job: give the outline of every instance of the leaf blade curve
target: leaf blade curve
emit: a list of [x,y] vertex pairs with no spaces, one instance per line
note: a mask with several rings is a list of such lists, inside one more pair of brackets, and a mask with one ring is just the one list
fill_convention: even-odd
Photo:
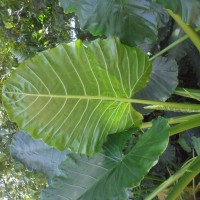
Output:
[[19,131],[19,132],[15,134],[11,144],[10,150],[11,154],[14,159],[19,161],[24,164],[27,168],[33,171],[41,172],[47,175],[50,180],[53,176],[61,174],[60,173],[60,169],[58,167],[59,164],[66,159],[66,155],[71,151],[67,150],[62,152],[57,150],[57,149],[50,147],[46,145],[40,140],[34,140],[30,135],[23,131]]
[[157,38],[157,26],[158,26],[156,13],[153,11],[152,6],[150,2],[145,0],[141,1],[137,0],[133,1],[128,0],[120,1],[100,0],[102,1],[94,0],[93,1],[87,0],[60,0],[61,5],[67,13],[75,12],[79,19],[79,22],[82,29],[90,31],[94,35],[118,36],[126,45],[134,46],[143,43],[153,43]]
[[[150,79],[147,85],[133,96],[134,99],[145,99],[159,101],[165,101],[171,96],[178,84],[178,66],[175,60],[163,57],[159,57],[153,61],[152,64],[153,65],[152,72],[150,78]],[[134,104],[135,109],[143,114],[148,114],[152,111],[150,110],[145,110],[143,107],[146,105],[138,104]]]
[[93,199],[98,200],[104,199],[109,200],[122,200],[127,199],[126,188],[129,187],[134,187],[138,185],[153,165],[155,165],[158,160],[159,155],[166,149],[168,143],[169,133],[169,126],[164,118],[159,118],[153,121],[153,126],[143,135],[141,137],[135,146],[131,149],[127,155],[123,155],[122,150],[123,143],[122,141],[124,136],[129,137],[132,133],[125,132],[108,136],[108,141],[104,144],[102,152],[96,154],[90,158],[82,155],[80,156],[73,153],[68,155],[69,159],[61,163],[60,168],[63,172],[61,176],[54,177],[52,183],[49,188],[44,189],[40,197],[41,200],[49,199],[49,200],[58,198],[62,199],[81,200]]
[[200,26],[200,18],[199,14],[200,10],[200,2],[197,0],[193,0],[189,1],[185,0],[176,0],[172,2],[173,1],[167,0],[156,0],[156,2],[162,5],[166,8],[171,10],[175,13],[179,14],[182,18],[182,20],[188,24],[195,24],[197,27]]
[[23,62],[7,81],[3,88],[3,102],[11,120],[17,122],[20,128],[31,134],[34,138],[41,139],[49,145],[62,150],[69,148],[80,153],[92,154],[100,149],[107,135],[121,131],[135,124],[137,125],[141,122],[142,116],[133,109],[129,101],[133,93],[141,89],[148,80],[151,69],[151,64],[146,55],[139,50],[121,44],[118,39],[112,38],[104,40],[96,40],[87,46],[80,41],[67,44],[62,44],[55,48],[41,53],[32,59]]

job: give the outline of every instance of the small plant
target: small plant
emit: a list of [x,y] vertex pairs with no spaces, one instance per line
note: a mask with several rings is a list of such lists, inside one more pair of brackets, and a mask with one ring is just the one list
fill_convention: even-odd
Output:
[[[175,60],[160,56],[189,38],[199,51],[200,39],[196,30],[185,23],[191,23],[198,28],[200,20],[198,13],[200,7],[200,3],[194,0],[190,2],[152,1],[94,1],[86,0],[80,1],[60,0],[61,5],[67,13],[75,12],[79,20],[80,27],[96,36],[100,36],[104,38],[83,42],[79,40],[66,44],[60,44],[55,48],[46,50],[33,57],[22,62],[6,81],[3,87],[3,103],[11,121],[16,122],[21,130],[27,131],[34,139],[41,139],[51,147],[46,146],[21,133],[14,138],[11,148],[13,156],[20,160],[28,166],[35,166],[34,169],[46,173],[50,179],[49,187],[43,190],[39,199],[83,199],[87,200],[94,199],[105,199],[111,200],[129,198],[128,189],[138,186],[151,169],[158,161],[161,155],[167,147],[170,136],[200,125],[200,104],[165,102],[173,93],[200,101],[199,91],[181,88],[176,88],[178,84],[178,67]],[[177,199],[186,185],[191,182],[200,171],[200,159],[199,154],[145,198],[152,199],[159,193],[179,180],[167,195],[166,199]],[[153,51],[165,35],[160,33],[166,28],[169,22],[169,14],[187,34],[162,50],[155,53]],[[172,118],[159,117],[149,122],[143,122],[143,115],[152,110],[157,110],[196,113]],[[31,157],[25,152],[33,144]],[[59,159],[52,165],[57,156],[62,154],[58,150],[64,151]],[[38,145],[41,155],[33,158],[34,153],[38,154]],[[148,56],[145,50],[154,55]],[[48,171],[53,169],[53,175]],[[196,142],[196,149],[200,148]],[[20,147],[24,145],[23,152]]]

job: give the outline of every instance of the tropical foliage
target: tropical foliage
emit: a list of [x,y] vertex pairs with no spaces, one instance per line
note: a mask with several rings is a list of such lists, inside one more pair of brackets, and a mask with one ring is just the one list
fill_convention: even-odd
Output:
[[[118,1],[60,0],[60,5],[56,2],[42,1],[38,4],[31,1],[19,3],[9,1],[10,4],[2,1],[1,6],[8,9],[2,14],[2,23],[5,29],[0,34],[15,33],[9,38],[5,38],[2,50],[11,63],[4,67],[2,94],[2,102],[10,120],[16,124],[12,130],[23,130],[14,135],[11,145],[11,151],[12,157],[24,164],[29,169],[45,174],[48,180],[48,186],[39,194],[39,199],[68,199],[72,200],[81,199],[121,199],[151,199],[155,198],[164,199],[189,198],[186,189],[190,188],[189,182],[193,181],[192,192],[188,193],[194,197],[198,191],[198,184],[194,180],[198,180],[200,143],[199,134],[188,134],[187,132],[199,127],[200,110],[198,85],[189,89],[182,87],[189,86],[181,78],[180,73],[185,70],[180,67],[186,67],[180,63],[188,56],[194,57],[194,62],[190,64],[199,75],[198,63],[200,46],[200,38],[198,34],[200,19],[198,14],[200,10],[200,2],[196,0],[188,1],[143,1]],[[182,147],[181,151],[187,151],[188,155],[186,159],[178,159],[180,148],[177,144]],[[166,174],[170,169],[175,174],[168,178]],[[42,185],[46,179],[41,177]],[[40,11],[36,15],[36,6]],[[19,7],[15,13],[15,5]],[[183,168],[180,166],[187,161]],[[15,41],[13,46],[11,41]]]

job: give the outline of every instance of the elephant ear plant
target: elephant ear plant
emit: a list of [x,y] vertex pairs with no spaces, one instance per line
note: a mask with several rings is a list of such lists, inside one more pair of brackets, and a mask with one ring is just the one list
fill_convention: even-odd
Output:
[[[159,57],[163,52],[150,57],[139,48],[143,41],[153,44],[156,40],[157,30],[163,26],[160,16],[161,9],[166,17],[168,12],[174,18],[174,13],[170,10],[165,11],[161,5],[148,1],[135,1],[131,4],[129,1],[111,2],[107,0],[90,2],[89,0],[79,1],[73,1],[61,0],[61,4],[67,12],[75,12],[80,19],[80,26],[90,31],[95,35],[102,35],[109,36],[105,39],[97,39],[91,42],[78,40],[64,44],[60,44],[55,48],[46,50],[33,57],[22,62],[6,81],[3,87],[3,102],[10,119],[18,124],[19,128],[30,134],[33,138],[27,137],[25,133],[17,135],[14,140],[11,147],[12,155],[30,167],[33,162],[35,170],[45,172],[49,166],[45,166],[44,157],[54,171],[54,175],[46,173],[49,177],[49,187],[43,190],[39,199],[67,199],[71,200],[82,199],[86,200],[93,199],[123,200],[129,197],[128,188],[137,187],[149,171],[158,161],[160,156],[165,150],[168,144],[169,136],[200,125],[199,118],[200,114],[195,114],[166,119],[161,116],[151,122],[143,123],[143,115],[144,109],[155,109],[186,112],[200,112],[200,105],[168,102],[162,102],[168,99],[177,85],[177,70],[172,69],[178,67],[174,61]],[[193,174],[182,178],[182,187],[177,186],[179,190],[172,189],[174,194],[173,198],[180,194],[186,183],[199,173],[199,157],[193,159],[186,169],[195,169]],[[193,42],[200,41],[196,32],[179,17],[177,19],[190,38],[194,34],[196,38]],[[180,171],[178,177],[177,175],[169,185],[169,181],[152,193],[147,199],[154,198],[162,189],[167,187],[183,175]],[[165,84],[167,80],[156,76],[156,71],[163,75],[162,69],[158,70],[159,62],[163,63],[165,74],[173,82]],[[52,158],[59,154],[58,150],[63,151],[55,166]],[[29,155],[37,154],[43,152],[38,158],[30,159]],[[33,139],[42,139],[50,148]],[[35,148],[31,149],[23,143],[34,144]],[[179,88],[176,92],[186,96],[186,94]],[[21,150],[17,145],[24,145],[23,157]],[[134,145],[130,145],[135,135],[138,139],[134,141]],[[152,90],[152,96],[144,94]],[[170,128],[169,124],[177,124]],[[168,49],[176,46],[171,44]],[[90,9],[96,8],[96,13]],[[192,91],[188,91],[193,98]],[[160,9],[157,13],[155,7]],[[119,26],[115,26],[116,20]],[[147,30],[147,36],[143,33]],[[122,30],[127,27],[127,31]],[[138,108],[138,104],[143,105]],[[142,26],[137,25],[141,22]],[[113,5],[115,9],[111,9]]]

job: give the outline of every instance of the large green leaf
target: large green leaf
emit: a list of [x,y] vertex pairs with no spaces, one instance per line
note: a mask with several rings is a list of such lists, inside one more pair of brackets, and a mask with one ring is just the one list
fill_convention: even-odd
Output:
[[122,150],[122,142],[124,139],[124,133],[112,135],[108,137],[108,141],[104,144],[102,152],[96,154],[91,158],[84,156],[80,156],[74,153],[70,154],[68,160],[64,161],[60,166],[63,173],[59,176],[53,178],[52,183],[49,187],[43,191],[40,199],[45,200],[65,199],[76,200],[88,200],[92,199],[99,200],[122,200],[127,199],[126,187],[136,187],[148,172],[152,166],[156,164],[161,153],[166,149],[168,142],[169,127],[165,119],[159,118],[153,121],[153,126],[141,137],[136,145],[131,149],[127,155],[123,155]]
[[143,43],[150,43],[154,42],[157,38],[157,13],[155,14],[150,2],[146,0],[135,0],[133,1],[129,0],[125,0],[121,1],[117,0],[110,1],[110,0],[73,0],[60,0],[62,6],[67,13],[75,12],[78,17],[80,24],[81,28],[89,31],[95,35],[117,36],[125,43],[129,45],[133,45]]
[[28,134],[25,132],[21,131],[14,135],[14,136],[13,140],[11,144],[11,154],[13,158],[23,163],[28,169],[32,170],[46,174],[49,178],[51,178],[56,175],[60,175],[60,169],[58,169],[58,165],[63,161],[66,159],[66,155],[71,151],[67,150],[62,152],[52,147],[47,146],[43,141],[39,140],[35,140]]
[[94,152],[99,151],[107,135],[119,132],[130,127],[134,124],[139,125],[142,119],[142,115],[135,111],[132,107],[130,100],[132,95],[146,85],[152,67],[146,55],[139,50],[121,44],[118,39],[112,38],[104,40],[98,40],[94,41],[87,46],[80,41],[67,44],[62,44],[53,49],[40,53],[32,59],[27,60],[21,64],[6,82],[3,88],[3,102],[6,109],[11,120],[17,122],[20,128],[28,132],[35,138],[40,138],[48,144],[62,150],[69,148],[80,153],[92,154]]
[[182,17],[183,21],[184,21],[189,24],[195,24],[196,26],[200,26],[200,14],[199,16],[200,10],[200,1],[198,0],[172,0],[157,0],[155,1],[159,3],[168,9],[170,9],[174,12],[178,14]]

